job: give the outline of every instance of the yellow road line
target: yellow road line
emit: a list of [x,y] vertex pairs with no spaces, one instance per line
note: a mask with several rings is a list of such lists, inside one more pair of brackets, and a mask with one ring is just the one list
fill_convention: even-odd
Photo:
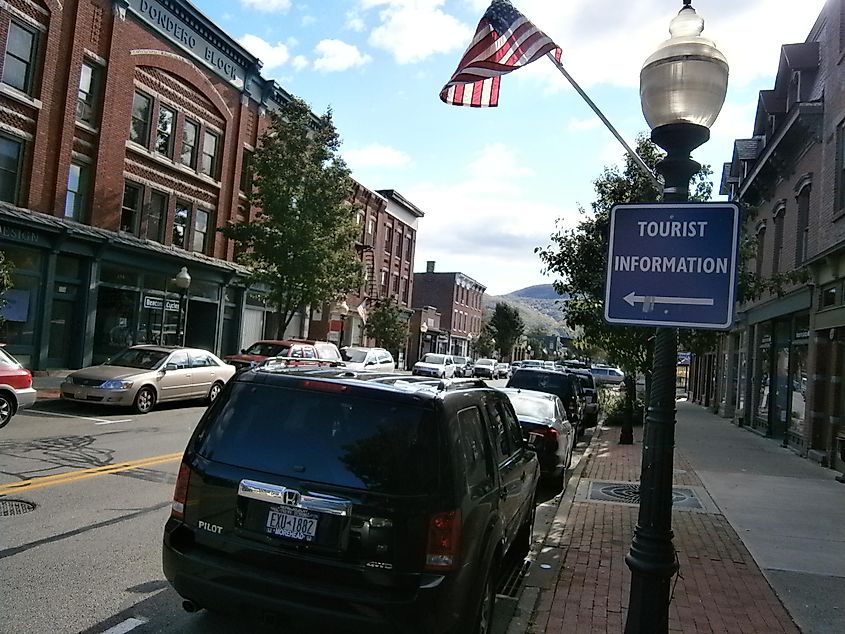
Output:
[[23,481],[0,485],[0,495],[21,491],[29,491],[40,488],[73,482],[81,480],[164,463],[179,460],[183,454],[179,453],[168,454],[92,468],[73,471],[49,476],[39,477]]

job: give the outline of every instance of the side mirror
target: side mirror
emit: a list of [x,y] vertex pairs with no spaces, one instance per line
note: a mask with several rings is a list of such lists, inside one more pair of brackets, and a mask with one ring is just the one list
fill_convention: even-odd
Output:
[[376,362],[371,360],[365,363],[365,366],[368,366],[375,365]]
[[241,354],[245,354],[247,353],[246,349],[241,349],[240,352]]
[[164,368],[165,371],[173,371],[178,369],[178,365],[174,363],[167,363]]

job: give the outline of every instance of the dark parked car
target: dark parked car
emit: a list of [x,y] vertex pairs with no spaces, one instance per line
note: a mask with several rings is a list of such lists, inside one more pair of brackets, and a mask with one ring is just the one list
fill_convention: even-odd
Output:
[[575,431],[567,419],[562,401],[556,395],[537,391],[505,388],[500,391],[506,393],[514,408],[523,431],[523,436],[528,444],[536,451],[540,462],[541,474],[563,487],[566,482],[566,470],[571,464],[572,452],[575,441]]
[[514,373],[505,387],[539,391],[554,394],[560,398],[566,410],[567,418],[576,429],[577,436],[582,435],[584,428],[583,416],[584,398],[580,383],[572,374],[555,370],[527,368],[522,367]]
[[473,379],[433,380],[330,369],[277,369],[259,367],[238,374],[203,416],[187,446],[177,478],[171,516],[164,529],[163,571],[190,611],[200,608],[301,617],[315,633],[339,626],[352,630],[470,634],[490,632],[498,569],[506,554],[524,556],[531,540],[539,465],[536,453],[527,447],[509,398]]
[[584,401],[583,418],[585,428],[595,427],[597,425],[600,412],[598,397],[595,380],[589,369],[572,369],[568,371],[575,375],[580,383]]

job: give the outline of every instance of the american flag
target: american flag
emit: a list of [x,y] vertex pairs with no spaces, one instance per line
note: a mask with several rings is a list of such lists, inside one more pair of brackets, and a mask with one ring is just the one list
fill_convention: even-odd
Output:
[[501,76],[530,63],[553,50],[556,61],[560,61],[561,49],[546,35],[527,19],[506,0],[494,0],[481,19],[475,35],[452,77],[440,93],[441,100],[450,105],[478,107],[497,107],[499,88]]

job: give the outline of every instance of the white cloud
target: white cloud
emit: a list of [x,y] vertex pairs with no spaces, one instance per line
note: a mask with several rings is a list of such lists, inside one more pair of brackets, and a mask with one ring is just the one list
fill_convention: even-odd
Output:
[[308,67],[309,63],[306,57],[302,55],[297,55],[292,58],[291,63],[294,69],[298,71]]
[[314,69],[326,72],[337,72],[369,63],[372,59],[369,55],[361,53],[356,46],[344,42],[336,39],[324,39],[319,42],[314,49],[318,56],[313,63]]
[[346,13],[346,20],[344,28],[357,32],[361,32],[365,30],[366,26],[364,21],[357,11],[351,11]]
[[415,63],[422,61],[435,54],[461,50],[466,47],[472,35],[471,28],[441,9],[446,0],[362,0],[361,6],[364,10],[378,8],[379,25],[371,31],[369,38],[370,45],[389,52],[399,64]]
[[411,157],[405,153],[395,148],[376,143],[356,149],[350,150],[343,152],[344,158],[351,169],[380,168],[396,168],[408,166],[412,163]]
[[263,12],[271,13],[280,12],[285,12],[291,7],[291,0],[240,0],[241,4],[246,7]]
[[566,127],[567,131],[573,132],[574,131],[586,131],[598,128],[601,124],[601,121],[597,116],[586,118],[574,118],[570,119]]
[[301,19],[301,26],[306,27],[316,22],[316,17],[312,15],[308,14],[309,15],[304,15]]
[[258,36],[250,34],[246,34],[237,40],[239,43],[256,56],[263,62],[263,70],[269,71],[282,66],[289,60],[290,56],[288,47],[282,43],[271,44]]

